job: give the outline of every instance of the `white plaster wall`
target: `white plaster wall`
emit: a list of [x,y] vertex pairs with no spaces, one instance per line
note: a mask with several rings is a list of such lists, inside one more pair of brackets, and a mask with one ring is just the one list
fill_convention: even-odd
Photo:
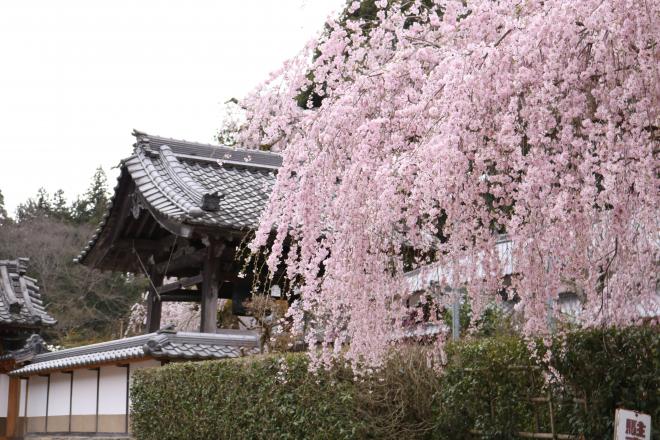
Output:
[[79,370],[74,370],[73,395],[72,408],[72,415],[96,415],[97,390],[97,370],[89,370],[81,369]]
[[27,417],[41,417],[46,416],[47,392],[48,378],[41,376],[31,376],[29,380],[27,408]]
[[19,417],[24,417],[25,415],[25,409],[27,385],[27,379],[21,379],[20,382],[20,388],[19,413]]
[[68,416],[70,407],[70,385],[71,383],[70,374],[58,373],[52,373],[51,376],[50,391],[48,413],[49,416]]
[[99,414],[105,415],[114,414],[126,414],[127,372],[126,367],[110,366],[101,367],[99,394]]
[[0,417],[7,417],[8,400],[9,390],[9,376],[5,374],[0,374]]

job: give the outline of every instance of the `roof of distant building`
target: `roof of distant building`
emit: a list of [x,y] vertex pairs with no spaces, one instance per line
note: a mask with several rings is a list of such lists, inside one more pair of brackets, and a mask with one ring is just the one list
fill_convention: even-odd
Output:
[[46,312],[40,295],[37,280],[26,275],[29,259],[25,258],[21,258],[14,260],[0,260],[0,325],[24,328],[34,328],[45,326],[54,325],[57,321]]

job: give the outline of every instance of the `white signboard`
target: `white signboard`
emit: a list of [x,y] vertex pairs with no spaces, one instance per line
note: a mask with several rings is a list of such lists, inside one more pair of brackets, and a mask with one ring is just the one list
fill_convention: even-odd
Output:
[[651,419],[650,415],[645,414],[634,411],[622,409],[617,409],[615,415],[615,433],[614,440],[650,440],[651,430]]

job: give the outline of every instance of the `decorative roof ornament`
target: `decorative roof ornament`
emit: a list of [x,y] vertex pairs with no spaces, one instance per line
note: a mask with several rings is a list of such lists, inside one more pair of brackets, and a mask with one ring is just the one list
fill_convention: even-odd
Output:
[[24,328],[33,328],[43,325],[53,325],[57,322],[45,310],[39,292],[37,280],[26,275],[29,258],[20,258],[15,260],[0,260],[0,325]]
[[168,324],[160,329],[155,333],[159,334],[175,334],[177,333],[175,324]]
[[224,198],[224,194],[223,194],[218,191],[207,193],[202,196],[202,206],[201,206],[203,210],[208,211],[215,212],[219,210],[220,201]]
[[5,354],[3,354],[1,360],[12,360],[18,363],[22,363],[30,361],[37,355],[50,352],[46,343],[40,335],[36,334],[32,334],[26,341],[23,347],[17,350],[11,351]]

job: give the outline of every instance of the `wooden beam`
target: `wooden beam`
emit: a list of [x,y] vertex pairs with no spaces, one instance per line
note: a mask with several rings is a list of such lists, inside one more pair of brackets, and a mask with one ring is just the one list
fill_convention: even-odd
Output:
[[157,241],[145,239],[129,239],[125,238],[117,241],[110,246],[115,249],[133,250],[140,251],[153,252],[157,251],[162,250],[160,245]]
[[166,269],[168,273],[174,272],[179,270],[197,267],[198,268],[203,264],[208,250],[204,248],[191,253],[176,257],[171,260],[161,262],[156,265],[156,270],[164,273]]
[[167,284],[161,286],[157,288],[157,292],[162,295],[164,293],[175,291],[183,288],[188,287],[202,283],[203,277],[201,274],[196,276],[187,278],[183,278],[172,283]]
[[150,283],[147,298],[147,325],[146,332],[149,333],[155,332],[160,329],[162,309],[162,303],[159,299],[159,295],[156,289],[163,284],[164,275],[152,268],[149,275]]
[[12,439],[18,437],[18,425],[19,409],[21,385],[19,377],[10,376],[9,379],[8,402],[7,412],[6,429],[5,435],[7,439]]
[[134,249],[138,251],[164,252],[169,250],[176,240],[177,236],[170,235],[159,240],[123,238],[118,240],[112,244],[112,248],[117,248],[130,250]]
[[161,294],[161,302],[200,302],[202,297],[200,291],[187,290],[181,289],[176,290]]
[[207,254],[204,261],[201,306],[201,319],[200,332],[205,333],[215,333],[217,328],[217,313],[218,295],[219,287],[221,282],[220,278],[221,264],[220,256],[224,250],[225,245],[214,240],[207,246]]
[[[160,227],[160,224],[154,218],[154,222],[148,223],[148,227],[146,232],[144,235],[148,236],[152,236],[156,230]],[[148,216],[151,216],[151,213],[149,212]]]
[[150,217],[150,213],[146,210],[141,210],[140,216],[139,217],[139,221],[135,222],[136,226],[131,236],[140,237],[151,216]]

